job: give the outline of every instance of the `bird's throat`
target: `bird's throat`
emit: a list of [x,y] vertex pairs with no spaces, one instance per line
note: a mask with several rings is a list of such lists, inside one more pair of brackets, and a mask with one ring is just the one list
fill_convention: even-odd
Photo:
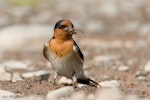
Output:
[[55,55],[60,56],[58,57],[63,57],[69,54],[73,49],[73,41],[71,40],[64,41],[59,39],[52,39],[50,42],[50,51]]

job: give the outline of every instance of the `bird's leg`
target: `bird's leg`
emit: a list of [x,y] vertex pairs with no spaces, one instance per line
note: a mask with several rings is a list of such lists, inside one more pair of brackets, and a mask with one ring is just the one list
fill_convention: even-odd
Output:
[[58,75],[57,72],[54,72],[54,79],[53,84],[56,85],[56,79]]
[[76,79],[75,74],[72,79],[73,81],[73,85],[75,89],[77,86],[76,87],[77,83],[77,77]]

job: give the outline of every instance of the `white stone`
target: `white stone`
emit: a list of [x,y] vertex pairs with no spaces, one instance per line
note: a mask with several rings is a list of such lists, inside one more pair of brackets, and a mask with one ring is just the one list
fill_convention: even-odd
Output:
[[127,66],[122,66],[118,67],[118,70],[121,71],[128,71],[129,69],[129,67]]
[[22,76],[23,78],[27,79],[31,78],[37,80],[48,80],[50,73],[48,71],[44,70],[39,70],[41,71],[31,72],[23,73]]
[[85,84],[83,84],[79,83],[78,82],[77,87],[81,88],[85,86],[87,85]]
[[63,77],[59,80],[59,84],[73,84],[73,81],[72,80],[65,77]]
[[106,88],[104,89],[99,89],[96,94],[96,100],[122,100],[122,92],[117,88]]
[[24,98],[19,94],[17,94],[9,91],[3,90],[0,89],[0,100],[18,100]]
[[66,98],[70,96],[74,93],[74,90],[72,86],[65,86],[67,87],[63,87],[56,90],[50,91],[49,92],[46,97],[47,99],[52,100],[59,100],[63,98],[65,99]]
[[144,67],[144,69],[146,72],[150,72],[150,61],[148,61]]
[[24,73],[23,72],[22,77],[26,79],[31,78],[35,76],[35,72],[26,72],[28,73]]
[[6,68],[6,70],[19,69],[28,69],[28,65],[24,63],[19,61],[15,61],[11,60],[12,61],[6,61],[3,63]]
[[12,75],[10,73],[6,72],[0,72],[0,81],[11,81]]
[[20,73],[16,72],[17,73],[13,73],[12,80],[12,82],[23,81],[23,80],[20,75]]
[[144,76],[139,76],[138,75],[137,80],[141,82],[146,81],[147,81],[147,78]]
[[98,83],[102,86],[100,87],[109,87],[113,88],[116,87],[120,87],[120,83],[118,81],[114,80],[109,80],[111,81],[105,81]]

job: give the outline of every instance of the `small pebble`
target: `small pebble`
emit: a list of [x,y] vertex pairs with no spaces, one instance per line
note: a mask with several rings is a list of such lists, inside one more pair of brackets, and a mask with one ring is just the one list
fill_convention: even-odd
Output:
[[121,66],[117,69],[120,71],[128,71],[129,69],[129,67],[127,66]]
[[59,80],[59,84],[69,84],[67,85],[73,84],[73,81],[70,79],[65,78],[67,77],[63,77]]
[[138,76],[137,79],[140,83],[141,82],[147,81],[147,78],[144,76]]
[[23,81],[23,80],[20,75],[20,73],[16,72],[17,73],[13,73],[12,80],[12,82]]

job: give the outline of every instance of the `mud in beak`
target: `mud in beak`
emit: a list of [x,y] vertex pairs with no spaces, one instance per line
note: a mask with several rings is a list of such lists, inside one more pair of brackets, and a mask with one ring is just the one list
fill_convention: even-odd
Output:
[[64,30],[69,34],[71,35],[76,34],[76,32],[74,28],[70,27],[66,27]]
[[66,27],[64,30],[69,34],[71,35],[79,33],[81,33],[85,35],[84,33],[86,33],[84,31],[80,29],[76,29],[71,27]]

